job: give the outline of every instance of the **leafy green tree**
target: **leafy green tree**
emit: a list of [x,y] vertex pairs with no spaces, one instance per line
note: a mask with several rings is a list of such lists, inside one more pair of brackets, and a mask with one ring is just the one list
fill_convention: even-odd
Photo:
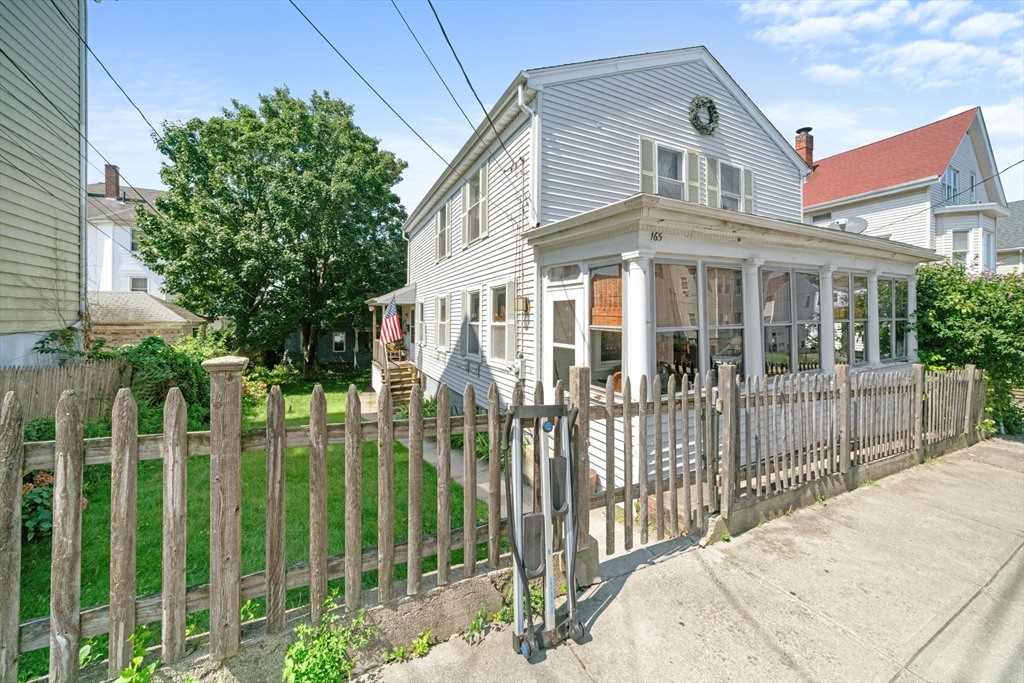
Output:
[[400,229],[406,215],[393,189],[406,165],[354,124],[352,106],[314,91],[308,102],[292,97],[287,88],[277,88],[272,95],[260,95],[257,109],[235,101],[219,116],[163,125],[163,137],[155,142],[167,159],[159,172],[169,191],[155,201],[159,213],[139,211],[142,259],[161,275],[182,305],[206,317],[226,317],[233,322],[237,351],[251,355],[263,349],[276,348],[298,328],[302,331],[307,372],[316,369],[316,341],[337,322],[363,324],[368,316],[365,298],[404,284],[406,252]]
[[988,374],[990,389],[988,403],[996,419],[1008,433],[1020,433],[1023,427],[1021,407],[1013,405],[1011,388],[1024,386],[1024,274],[1009,274],[977,273],[955,264],[944,262],[921,265],[918,269],[917,300],[917,332],[920,360],[927,365],[942,368],[975,364]]

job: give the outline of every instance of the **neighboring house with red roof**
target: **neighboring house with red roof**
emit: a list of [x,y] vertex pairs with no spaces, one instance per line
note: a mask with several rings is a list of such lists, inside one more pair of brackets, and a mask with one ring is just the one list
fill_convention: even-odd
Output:
[[804,222],[825,226],[858,216],[868,221],[864,234],[891,239],[934,250],[940,254],[994,271],[996,267],[996,220],[1008,216],[1007,205],[980,106],[901,134],[817,161],[813,159],[813,141],[809,128],[798,131],[797,148],[813,171],[804,184]]

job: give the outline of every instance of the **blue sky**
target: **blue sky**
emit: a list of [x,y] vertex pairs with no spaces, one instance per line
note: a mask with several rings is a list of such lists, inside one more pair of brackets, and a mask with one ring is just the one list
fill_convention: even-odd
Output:
[[[953,0],[862,2],[622,2],[460,2],[436,0],[438,12],[482,100],[489,107],[521,69],[704,44],[788,139],[803,125],[813,126],[817,159],[925,124],[975,105],[981,104],[1000,169],[1024,159],[1024,3]],[[89,4],[89,44],[152,122],[214,116],[234,98],[247,103],[283,84],[300,97],[323,90],[354,105],[357,124],[410,164],[397,191],[410,211],[445,166],[358,79],[285,0],[191,2],[104,0]],[[441,85],[390,2],[335,2],[297,0],[305,12],[378,90],[445,157],[450,159],[472,132]],[[135,187],[161,187],[157,170],[162,159],[150,139],[148,127],[94,61],[89,72],[90,139]],[[399,1],[398,5],[475,124],[483,115],[461,76],[425,0]],[[1024,199],[1024,164],[1002,176],[1008,200]],[[90,168],[90,182],[101,176]]]

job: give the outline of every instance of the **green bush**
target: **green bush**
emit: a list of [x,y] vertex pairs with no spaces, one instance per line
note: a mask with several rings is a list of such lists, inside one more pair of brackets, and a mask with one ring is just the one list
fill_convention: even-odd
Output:
[[918,269],[916,331],[921,362],[933,369],[960,368],[967,364],[974,364],[986,372],[989,383],[988,408],[1006,433],[1021,433],[1024,429],[1024,413],[1022,407],[1013,403],[1011,389],[1024,386],[1024,274],[973,273],[963,266],[945,262],[921,265]]
[[284,662],[283,683],[338,683],[350,678],[358,650],[367,643],[373,631],[367,624],[364,611],[360,611],[347,626],[337,625],[340,618],[334,611],[338,606],[332,598],[325,603],[325,613],[318,625],[301,624],[294,629],[299,640],[288,647]]

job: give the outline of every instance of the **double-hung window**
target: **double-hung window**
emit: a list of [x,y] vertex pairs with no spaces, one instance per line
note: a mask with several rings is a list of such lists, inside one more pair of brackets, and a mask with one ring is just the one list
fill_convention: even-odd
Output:
[[426,344],[426,328],[424,311],[425,307],[423,301],[417,301],[415,305],[415,315],[414,338],[414,342],[421,345]]
[[736,365],[740,376],[744,375],[743,360],[743,309],[742,270],[720,267],[707,267],[706,272],[706,283],[708,310],[710,367],[714,370],[718,365],[727,363]]
[[346,353],[346,334],[344,330],[339,331],[335,330],[333,333],[333,353]]
[[448,321],[450,298],[447,294],[435,298],[435,311],[436,315],[435,330],[435,344],[437,348],[447,350],[449,347],[449,332]]
[[733,211],[741,211],[742,203],[742,170],[738,167],[723,162],[720,164],[721,180],[721,208]]
[[436,260],[440,260],[445,258],[449,255],[450,237],[450,207],[449,203],[445,203],[439,209],[435,217],[436,225]]
[[472,356],[481,356],[481,296],[479,290],[469,290],[465,296],[465,310],[464,314],[465,324],[466,354]]
[[753,172],[750,168],[746,168],[714,158],[708,155],[705,159],[706,181],[706,201],[708,206],[728,210],[754,214],[754,183]]
[[684,153],[657,146],[658,160],[657,166],[658,176],[657,193],[661,196],[678,200],[684,200],[686,195],[684,173]]
[[699,343],[699,291],[697,267],[691,265],[655,264],[656,346],[657,373],[662,377],[662,388],[666,390],[668,376],[673,375],[680,381],[684,376],[691,381],[700,368]]
[[613,378],[615,391],[621,391],[623,286],[621,264],[590,269],[590,361],[592,383],[603,388],[609,376]]
[[977,188],[976,177],[974,173],[970,173],[970,200],[972,204],[978,202],[977,195]]
[[766,269],[762,271],[762,290],[765,355],[765,374],[771,376],[794,371],[816,370],[820,367],[819,284],[819,274],[795,271]]
[[490,316],[489,335],[490,357],[496,359],[507,359],[508,289],[505,285],[490,289]]
[[996,259],[995,246],[993,233],[985,231],[983,234],[983,247],[982,252],[984,261],[983,266],[985,270],[992,271],[996,271]]
[[970,230],[954,230],[951,237],[952,245],[952,261],[959,264],[966,265],[968,260],[967,257],[970,247]]
[[682,151],[658,144],[652,137],[640,136],[640,192],[698,204],[700,196],[700,156],[694,151]]
[[943,197],[946,203],[951,204],[955,204],[959,203],[958,197],[959,193],[959,175],[958,171],[950,167],[945,172],[942,179],[943,189]]
[[468,182],[463,186],[462,195],[462,243],[464,247],[481,238],[486,236],[488,231],[487,205],[488,179],[487,165],[486,163],[468,177]]
[[133,253],[137,253],[140,249],[140,239],[141,232],[138,228],[132,227],[130,230],[130,251]]

